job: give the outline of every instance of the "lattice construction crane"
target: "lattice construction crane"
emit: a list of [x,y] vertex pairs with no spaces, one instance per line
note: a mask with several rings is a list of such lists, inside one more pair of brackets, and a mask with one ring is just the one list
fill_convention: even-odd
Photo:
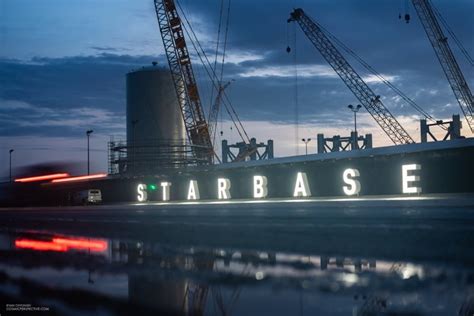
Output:
[[184,35],[182,23],[177,10],[174,0],[154,0],[155,9],[162,38],[171,73],[172,78],[183,117],[188,138],[190,142],[194,147],[193,151],[195,156],[200,161],[212,162],[215,155],[210,136],[208,125],[206,121],[193,70],[189,53]]
[[464,114],[467,123],[472,132],[474,132],[474,99],[469,87],[457,62],[448,43],[448,39],[444,34],[429,0],[411,0],[414,6],[421,22],[433,48],[446,76],[449,83]]
[[319,24],[306,15],[302,9],[298,8],[293,11],[290,16],[288,22],[296,21],[309,39],[348,87],[391,140],[396,144],[400,144],[415,143],[412,138],[384,105],[380,99],[370,88],[356,72],[325,34]]

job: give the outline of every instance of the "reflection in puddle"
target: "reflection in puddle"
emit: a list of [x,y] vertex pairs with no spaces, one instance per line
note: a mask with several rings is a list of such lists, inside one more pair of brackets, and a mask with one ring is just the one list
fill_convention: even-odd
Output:
[[23,301],[25,297],[31,298],[30,303],[46,305],[59,314],[86,314],[99,310],[112,314],[122,313],[129,314],[220,315],[472,315],[473,307],[472,297],[474,281],[472,269],[446,266],[434,263],[393,261],[353,257],[298,254],[237,249],[217,249],[202,247],[171,247],[160,243],[140,240],[86,238],[86,237],[16,231],[0,235],[0,299],[6,302]]
[[65,252],[71,250],[86,250],[94,252],[102,252],[107,250],[107,241],[95,239],[95,240],[80,238],[74,238],[52,237],[51,240],[38,240],[23,238],[19,238],[15,240],[15,247],[19,248],[28,249],[39,251],[54,251]]

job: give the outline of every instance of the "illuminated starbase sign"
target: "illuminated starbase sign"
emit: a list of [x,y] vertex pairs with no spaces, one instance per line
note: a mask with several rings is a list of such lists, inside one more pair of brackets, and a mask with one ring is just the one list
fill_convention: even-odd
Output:
[[[422,188],[416,185],[420,183],[420,176],[416,174],[421,170],[421,165],[417,164],[408,164],[402,165],[401,172],[401,190],[403,194],[418,194],[422,192]],[[359,180],[361,174],[358,169],[349,168],[344,170],[341,176],[343,184],[342,189],[345,195],[350,196],[358,196],[361,190],[361,184]],[[297,172],[295,182],[291,184],[293,185],[293,198],[307,197],[311,197],[312,195],[306,172]],[[266,176],[260,175],[253,175],[253,198],[258,199],[262,199],[268,197],[268,180]],[[219,200],[225,200],[232,199],[232,184],[229,178],[217,178],[216,185],[216,195]],[[187,200],[200,200],[199,182],[192,178],[188,183]],[[161,182],[159,186],[161,190],[161,201],[170,201],[170,193],[172,186],[172,182]],[[140,183],[137,187],[137,199],[140,203],[148,201],[148,185]],[[152,185],[153,189],[157,189],[155,185]]]

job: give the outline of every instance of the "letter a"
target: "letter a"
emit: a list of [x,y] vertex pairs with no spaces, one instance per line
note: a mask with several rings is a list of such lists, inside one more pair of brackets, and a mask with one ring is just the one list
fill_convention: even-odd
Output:
[[302,172],[298,172],[297,175],[293,196],[296,197],[306,197],[311,196],[311,192],[309,187],[307,178],[306,173]]
[[188,192],[187,200],[199,200],[200,198],[199,190],[197,181],[195,180],[190,180]]

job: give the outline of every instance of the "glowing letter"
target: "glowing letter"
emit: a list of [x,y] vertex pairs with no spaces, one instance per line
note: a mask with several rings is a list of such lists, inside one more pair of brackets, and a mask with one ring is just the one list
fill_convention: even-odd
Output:
[[195,180],[190,180],[189,185],[187,200],[199,200],[200,198],[199,190],[197,181]]
[[296,182],[294,190],[294,197],[306,197],[311,196],[311,192],[308,183],[306,173],[300,172],[298,172],[297,175]]
[[347,183],[347,186],[343,186],[343,190],[346,195],[358,195],[360,191],[361,186],[359,181],[353,178],[361,176],[358,170],[349,168],[343,172],[343,180],[346,185]]
[[231,197],[230,191],[231,185],[231,183],[229,179],[223,178],[218,178],[218,199],[230,199]]
[[402,181],[403,193],[421,193],[422,191],[421,187],[411,186],[409,186],[409,182],[413,182],[421,180],[420,179],[420,177],[415,175],[409,175],[409,171],[419,170],[421,169],[421,165],[415,164],[410,164],[408,165],[402,165]]
[[137,194],[138,192],[137,199],[140,202],[146,202],[147,200],[147,193],[146,188],[148,187],[144,184],[138,184],[137,189]]
[[168,201],[170,198],[170,189],[171,183],[169,182],[161,182],[160,185],[162,187],[163,193],[162,200],[164,201]]
[[266,197],[268,193],[267,184],[267,177],[263,176],[255,176],[253,177],[254,181],[254,198],[264,198]]

